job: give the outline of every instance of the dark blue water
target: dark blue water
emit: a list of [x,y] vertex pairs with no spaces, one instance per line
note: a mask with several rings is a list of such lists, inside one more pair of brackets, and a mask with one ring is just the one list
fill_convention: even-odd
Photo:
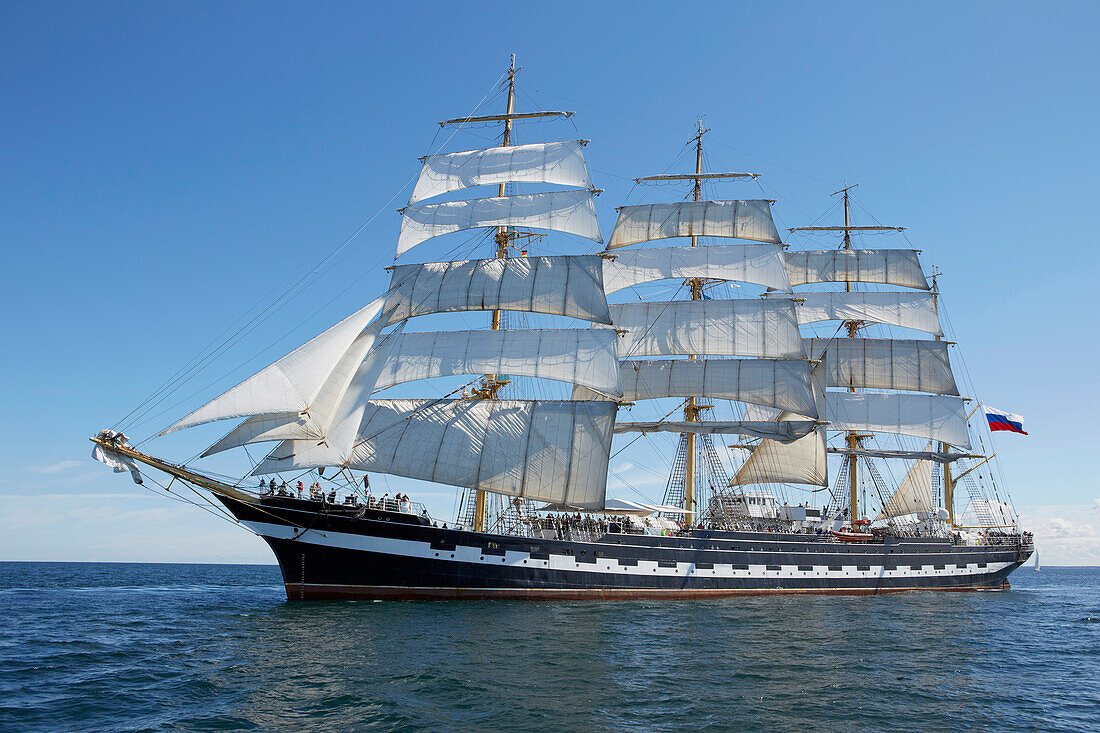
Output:
[[957,594],[916,593],[878,597],[770,597],[696,602],[286,603],[275,567],[237,566],[0,563],[0,731],[211,730],[687,730],[1100,730],[1100,567],[1017,571],[1009,592]]

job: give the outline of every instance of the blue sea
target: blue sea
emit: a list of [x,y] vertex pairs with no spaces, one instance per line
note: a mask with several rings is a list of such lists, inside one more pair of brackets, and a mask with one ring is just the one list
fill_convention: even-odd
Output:
[[1016,572],[1008,592],[947,594],[921,592],[877,597],[760,597],[688,602],[470,602],[448,603],[374,602],[288,603],[274,566],[45,563],[0,563],[0,731],[165,731],[548,730],[605,731],[665,730],[826,731],[1100,731],[1100,568],[1025,568]]

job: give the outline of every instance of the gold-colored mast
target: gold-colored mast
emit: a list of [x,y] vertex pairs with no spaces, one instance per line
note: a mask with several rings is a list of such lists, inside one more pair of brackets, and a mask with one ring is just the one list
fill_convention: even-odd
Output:
[[[855,452],[859,447],[860,437],[856,432],[849,432],[846,437],[847,447],[853,452],[849,457],[850,518],[852,529],[856,528],[856,521],[860,519],[859,512],[858,481],[858,458]],[[851,250],[851,230],[849,190],[856,185],[842,189],[844,201],[844,238],[843,249]],[[847,329],[849,338],[855,338],[859,329],[860,321],[851,320],[844,323]],[[852,292],[852,287],[850,280],[846,285],[846,292]],[[856,392],[855,387],[849,387],[850,392]]]
[[[944,462],[943,467],[944,493],[944,504],[948,514],[949,528],[953,530],[955,526],[954,488],[955,480],[951,473],[951,466],[949,462]],[[932,291],[933,305],[938,314],[938,281],[939,273],[938,269],[934,269],[932,279]],[[947,452],[947,444],[941,441],[940,447],[941,452]],[[934,340],[938,341],[942,340],[941,335],[935,335]]]
[[[757,178],[758,174],[737,172],[717,173],[702,173],[702,138],[710,129],[704,129],[701,120],[697,123],[697,133],[687,144],[694,142],[696,150],[695,174],[657,175],[634,179],[635,183],[689,180],[693,181],[693,200],[697,202],[702,200],[702,181],[714,179]],[[689,527],[693,526],[696,514],[695,509],[695,454],[696,434],[691,432],[684,433],[686,454],[684,480],[684,494],[685,524]],[[699,404],[696,397],[689,397],[684,408],[684,421],[689,422],[698,421],[699,414],[704,410],[711,409],[712,405]],[[687,280],[692,300],[702,300],[704,282],[703,278],[691,278]],[[698,235],[691,235],[691,247],[698,246]],[[690,361],[698,358],[694,354],[688,356]]]
[[[684,508],[686,512],[685,523],[689,528],[694,526],[695,510],[695,433],[686,433],[685,491]],[[703,129],[701,120],[697,124],[697,133],[694,139],[696,146],[696,161],[693,194],[693,200],[697,202],[702,199],[702,137],[708,130]],[[709,405],[699,405],[696,397],[689,397],[684,409],[684,418],[686,422],[698,421],[699,412],[710,407]],[[699,278],[690,278],[688,283],[692,300],[700,300],[702,296],[703,279]],[[691,235],[691,247],[698,246],[698,235]],[[687,357],[691,360],[696,359],[696,355],[692,354]]]
[[[896,231],[904,231],[904,227],[883,226],[879,225],[869,226],[855,226],[851,224],[849,191],[860,184],[853,184],[831,194],[831,197],[842,193],[844,209],[844,226],[813,226],[790,228],[789,232],[804,231],[843,231],[843,249],[852,250],[851,232]],[[857,454],[861,440],[870,436],[851,431],[846,436],[848,452],[850,521],[853,531],[860,520],[858,466],[858,458]],[[855,338],[864,324],[861,320],[848,320],[843,322],[849,338]],[[852,292],[852,282],[846,281],[846,292]],[[856,387],[849,387],[849,392],[856,392]]]
[[[501,147],[510,147],[515,97],[515,55],[512,53],[508,77],[508,91],[506,113],[503,117],[504,129]],[[484,532],[486,528],[486,514],[487,492],[477,488],[475,497],[474,532]],[[501,380],[495,373],[485,376],[481,389],[477,391],[476,396],[485,399],[494,399],[506,380]],[[508,255],[508,247],[511,235],[507,226],[497,227],[495,238],[497,247],[495,259],[505,259]],[[492,310],[491,323],[491,330],[501,330],[501,310]],[[506,192],[506,183],[499,184],[498,196],[503,197]]]

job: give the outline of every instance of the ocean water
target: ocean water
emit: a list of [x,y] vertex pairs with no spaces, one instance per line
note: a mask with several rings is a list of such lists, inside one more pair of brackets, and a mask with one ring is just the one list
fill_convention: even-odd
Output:
[[760,597],[688,602],[473,602],[449,603],[367,602],[287,603],[275,567],[253,566],[29,563],[0,563],[0,731],[425,730],[645,730],[1100,731],[1100,568],[1025,568],[1012,575],[1013,590],[997,593],[914,593],[876,597]]

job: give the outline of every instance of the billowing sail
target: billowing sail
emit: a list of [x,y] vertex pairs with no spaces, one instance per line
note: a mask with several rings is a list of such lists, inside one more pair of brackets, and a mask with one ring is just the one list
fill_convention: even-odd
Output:
[[777,299],[738,299],[734,300],[714,300],[630,303],[609,306],[615,327],[627,331],[620,341],[620,357],[692,355],[744,356],[766,358],[800,358],[804,355],[793,301]]
[[730,485],[748,485],[774,483],[786,483],[828,486],[825,435],[824,429],[816,429],[804,437],[789,443],[783,443],[773,440],[763,440],[755,448],[730,481]]
[[340,407],[356,375],[368,353],[375,348],[381,338],[383,343],[398,337],[405,324],[399,324],[388,336],[380,337],[380,332],[387,325],[380,319],[371,324],[360,334],[335,367],[307,412],[286,412],[254,415],[243,422],[205,451],[200,457],[206,457],[232,448],[254,443],[296,439],[323,440],[332,428]]
[[365,328],[381,311],[385,299],[379,298],[316,337],[178,421],[163,431],[161,435],[198,425],[219,420],[265,414],[284,413],[301,413],[310,409],[328,379]]
[[940,441],[962,448],[970,449],[965,402],[958,397],[934,395],[895,393],[862,393],[836,392],[826,394],[826,412],[830,430],[862,431],[881,432],[906,435]]
[[[895,492],[874,519],[878,520],[922,512],[929,512],[934,511],[932,479],[932,461],[924,459],[916,460],[908,473]],[[926,449],[930,451],[932,447],[931,442]]]
[[[825,427],[816,427],[812,432],[792,442],[786,443],[768,439],[761,440],[731,480],[731,485],[746,485],[776,483],[786,483],[827,486],[828,480]],[[788,411],[777,413],[772,409],[753,404],[746,404],[745,419],[770,419],[782,422],[803,420],[804,416]],[[811,372],[811,380],[815,410],[820,417],[827,417],[825,403],[825,371],[819,363]]]
[[926,340],[822,338],[805,339],[805,348],[808,359],[823,361],[827,386],[918,391],[949,395],[959,395],[958,389],[950,367],[947,342]]
[[582,142],[577,141],[530,144],[434,155],[424,158],[421,172],[409,202],[413,204],[446,193],[470,187],[506,183],[547,183],[587,189],[594,189],[584,158]]
[[383,367],[388,362],[391,349],[399,333],[399,329],[381,339],[360,365],[337,408],[331,422],[331,427],[321,439],[303,436],[283,440],[252,470],[252,475],[263,475],[282,471],[346,465],[350,459],[352,450],[359,436],[359,430],[370,403],[370,397]]
[[417,316],[443,312],[502,310],[531,312],[572,317],[610,325],[611,320],[603,287],[602,258],[597,255],[572,255],[568,256],[528,257],[401,265],[394,267],[384,315],[390,323]]
[[598,226],[592,194],[588,191],[558,191],[554,192],[527,194],[409,206],[405,208],[396,253],[397,258],[413,247],[433,237],[458,231],[480,227],[501,226],[518,226],[523,228],[558,231],[586,238],[599,243],[603,242]]
[[637,432],[663,432],[709,434],[736,434],[761,438],[767,438],[783,442],[795,441],[811,432],[815,427],[814,421],[784,421],[783,422],[765,421],[646,421],[631,422],[617,421],[614,426],[614,433]]
[[928,285],[915,250],[891,249],[853,249],[849,250],[791,251],[783,253],[791,286],[831,282],[853,282],[882,284],[928,290]]
[[616,347],[618,338],[616,332],[605,329],[565,329],[511,330],[498,331],[476,330],[447,332],[405,333],[397,337],[374,388],[379,389],[409,381],[462,374],[506,374],[558,380],[585,386],[610,397],[618,397],[621,393]]
[[[799,323],[809,323],[831,320],[855,320],[904,327],[943,336],[933,297],[931,293],[889,292],[813,292],[796,294],[803,301],[797,308]],[[789,294],[779,294],[779,298],[791,298]]]
[[[810,418],[818,418],[811,381],[809,361],[788,359],[719,359],[671,360],[630,360],[619,363],[619,373],[623,391],[622,400],[627,402],[649,399],[692,396],[740,401],[792,411]],[[582,390],[574,390],[573,399],[581,398]]]
[[638,243],[672,237],[702,236],[734,238],[779,244],[781,240],[772,218],[770,204],[764,200],[739,200],[735,201],[697,201],[628,206],[622,208],[607,247],[613,249]]
[[591,509],[603,507],[612,430],[616,408],[615,403],[529,400],[377,400],[368,405],[348,466],[360,470],[384,473]]
[[783,259],[782,247],[774,245],[727,244],[692,247],[687,246],[647,248],[623,251],[606,260],[603,266],[605,292],[610,293],[638,284],[665,279],[708,278],[751,283],[782,291],[790,290]]

